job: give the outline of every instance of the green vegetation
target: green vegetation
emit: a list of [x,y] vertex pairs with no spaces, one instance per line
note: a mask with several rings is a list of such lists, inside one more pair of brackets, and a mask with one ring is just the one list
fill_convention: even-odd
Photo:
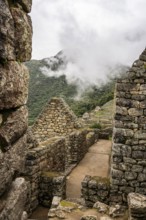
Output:
[[92,180],[95,180],[97,184],[102,183],[108,185],[106,186],[110,186],[110,179],[108,177],[104,177],[94,176],[93,175]]
[[78,208],[78,205],[75,203],[69,201],[63,200],[60,202],[60,205],[63,207],[67,207]]
[[76,86],[74,85],[68,85],[67,80],[66,82],[66,77],[63,75],[57,78],[53,77],[47,77],[41,73],[40,69],[39,68],[44,65],[42,61],[36,61],[34,60],[27,63],[26,64],[28,67],[30,71],[30,75],[29,94],[28,102],[29,114],[29,124],[31,125],[34,121],[45,105],[52,97],[59,96],[67,99],[69,96],[71,100],[77,93]]
[[72,103],[69,102],[70,105],[73,110],[76,114],[77,116],[81,116],[86,112],[88,112],[92,110],[97,106],[101,106],[107,102],[113,99],[114,96],[115,80],[111,80],[105,85],[103,85],[99,88],[94,86],[92,89],[85,91],[80,100],[77,101],[75,100],[74,99]]
[[[107,102],[113,99],[114,93],[115,83],[115,79],[111,79],[108,83],[100,86],[94,86],[89,89],[85,89],[87,90],[81,95],[80,99],[76,99],[78,94],[77,89],[77,85],[73,84],[68,84],[67,80],[65,75],[61,75],[60,77],[51,76],[53,77],[48,77],[43,74],[40,69],[42,67],[49,67],[45,60],[32,60],[26,63],[26,65],[29,69],[30,73],[29,96],[28,102],[29,114],[29,125],[32,125],[37,116],[38,116],[48,101],[53,97],[63,97],[77,116],[82,116],[86,112],[93,110],[97,106],[102,106]],[[53,71],[57,71],[59,65],[63,65],[63,61],[59,59],[59,61],[55,63],[50,67]]]
[[96,129],[101,129],[101,124],[97,123],[95,123],[91,125],[90,128],[96,128],[94,129],[98,128]]

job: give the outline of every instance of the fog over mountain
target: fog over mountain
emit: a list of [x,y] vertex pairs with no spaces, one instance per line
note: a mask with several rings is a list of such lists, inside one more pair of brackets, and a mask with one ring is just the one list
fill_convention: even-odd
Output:
[[[53,56],[63,49],[65,55],[69,61],[64,72],[70,81],[78,79],[78,81],[85,85],[92,84],[96,84],[102,81],[106,81],[111,70],[116,68],[122,65],[126,66],[131,65],[134,60],[138,58],[139,55],[145,47],[146,43],[146,30],[145,26],[146,22],[146,15],[145,11],[146,7],[146,0],[89,0],[80,0],[76,1],[70,0],[35,0],[33,3],[32,17],[34,30],[33,43],[33,58],[36,59]],[[46,70],[46,74],[51,74],[50,72]],[[60,72],[56,74],[63,74]]]

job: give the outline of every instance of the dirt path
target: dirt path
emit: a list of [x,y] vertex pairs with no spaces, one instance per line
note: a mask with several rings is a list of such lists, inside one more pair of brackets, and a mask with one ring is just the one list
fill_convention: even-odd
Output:
[[88,152],[83,159],[78,165],[71,173],[68,177],[67,182],[67,189],[66,194],[67,192],[67,198],[80,198],[81,194],[81,183],[85,176],[86,175],[96,176],[107,177],[109,173],[109,163],[111,148],[111,141],[107,140],[99,140],[97,143],[90,147]]

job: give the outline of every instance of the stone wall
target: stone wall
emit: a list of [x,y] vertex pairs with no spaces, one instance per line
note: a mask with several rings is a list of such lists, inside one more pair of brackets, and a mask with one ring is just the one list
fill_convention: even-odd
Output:
[[93,207],[94,204],[98,201],[103,202],[101,203],[109,204],[110,194],[110,182],[108,178],[98,177],[96,176],[92,177],[88,175],[87,175],[82,182],[82,196],[85,200],[86,206],[89,207]]
[[124,79],[118,80],[116,88],[116,95],[115,99],[116,105],[116,110],[114,120],[114,128],[112,152],[111,165],[111,184],[113,189],[112,194],[115,202],[127,202],[127,194],[131,192],[135,192],[143,194],[146,194],[146,135],[146,50],[144,50],[139,59],[140,60],[135,61],[132,67],[129,71]]
[[[15,0],[17,1],[5,0],[1,0],[0,3],[0,75],[0,219],[20,220],[25,205],[27,192],[27,185],[24,179],[18,178],[24,170],[26,149],[27,149],[27,139],[26,135],[27,127],[27,121],[28,113],[26,105],[28,93],[28,86],[29,74],[27,68],[20,62],[28,61],[31,57],[31,43],[32,31],[31,20],[28,14],[31,9],[31,1]],[[23,195],[23,199],[19,197]]]
[[82,160],[84,156],[87,152],[90,146],[91,146],[98,140],[98,136],[99,130],[89,129],[83,129],[85,130],[81,130],[73,132],[66,137],[66,146],[67,144],[66,151],[66,168],[67,168],[72,164],[77,164]]
[[38,141],[41,142],[47,140],[48,138],[60,135],[60,136],[65,135],[67,135],[76,129],[80,128],[81,126],[77,118],[63,99],[59,98],[52,98],[48,103],[37,119],[32,128],[32,131]]
[[30,182],[30,190],[29,201],[27,207],[28,212],[30,212],[36,208],[39,203],[39,195],[40,191],[41,177],[43,172],[64,172],[65,168],[65,140],[64,138],[58,138],[60,137],[51,139],[44,143],[42,143],[38,146],[29,150],[27,153],[26,157],[25,172],[26,179]]
[[66,178],[69,173],[80,161],[86,153],[89,147],[97,141],[98,137],[98,130],[90,130],[84,130],[78,130],[73,132],[67,136],[63,137],[57,137],[51,138],[46,141],[39,143],[39,145],[29,149],[26,156],[26,163],[25,174],[26,178],[30,183],[30,192],[28,205],[27,209],[30,213],[36,208],[39,203],[49,207],[54,196],[58,196],[64,199],[66,190],[65,186]]
[[39,203],[44,206],[50,208],[52,203],[53,197],[57,196],[58,197],[61,199],[64,199],[66,195],[66,175],[64,174],[53,172],[43,172],[41,175],[40,179],[39,190]]
[[[133,192],[142,194],[146,196],[146,127],[146,51],[145,49],[138,60],[134,62],[134,63],[127,73],[123,78],[118,80],[116,87],[115,102],[115,113],[114,120],[113,139],[111,161],[111,168],[110,175],[105,182],[107,184],[102,183],[102,179],[99,177],[86,177],[82,183],[82,193],[87,205],[92,206],[98,200],[105,203],[110,204],[114,204],[118,203],[123,205],[127,205],[127,197],[129,193]],[[106,196],[104,199],[104,194]]]

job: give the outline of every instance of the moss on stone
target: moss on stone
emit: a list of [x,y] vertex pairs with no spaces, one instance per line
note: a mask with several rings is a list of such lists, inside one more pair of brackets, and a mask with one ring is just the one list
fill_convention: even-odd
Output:
[[93,175],[92,180],[94,180],[98,183],[97,184],[100,182],[106,184],[108,186],[110,186],[110,179],[105,177],[94,176]]
[[78,208],[78,205],[72,202],[66,201],[67,200],[62,200],[60,203],[61,206],[64,207],[69,207]]
[[51,172],[43,171],[41,175],[43,177],[48,177],[52,178],[60,176],[60,173],[55,172]]

